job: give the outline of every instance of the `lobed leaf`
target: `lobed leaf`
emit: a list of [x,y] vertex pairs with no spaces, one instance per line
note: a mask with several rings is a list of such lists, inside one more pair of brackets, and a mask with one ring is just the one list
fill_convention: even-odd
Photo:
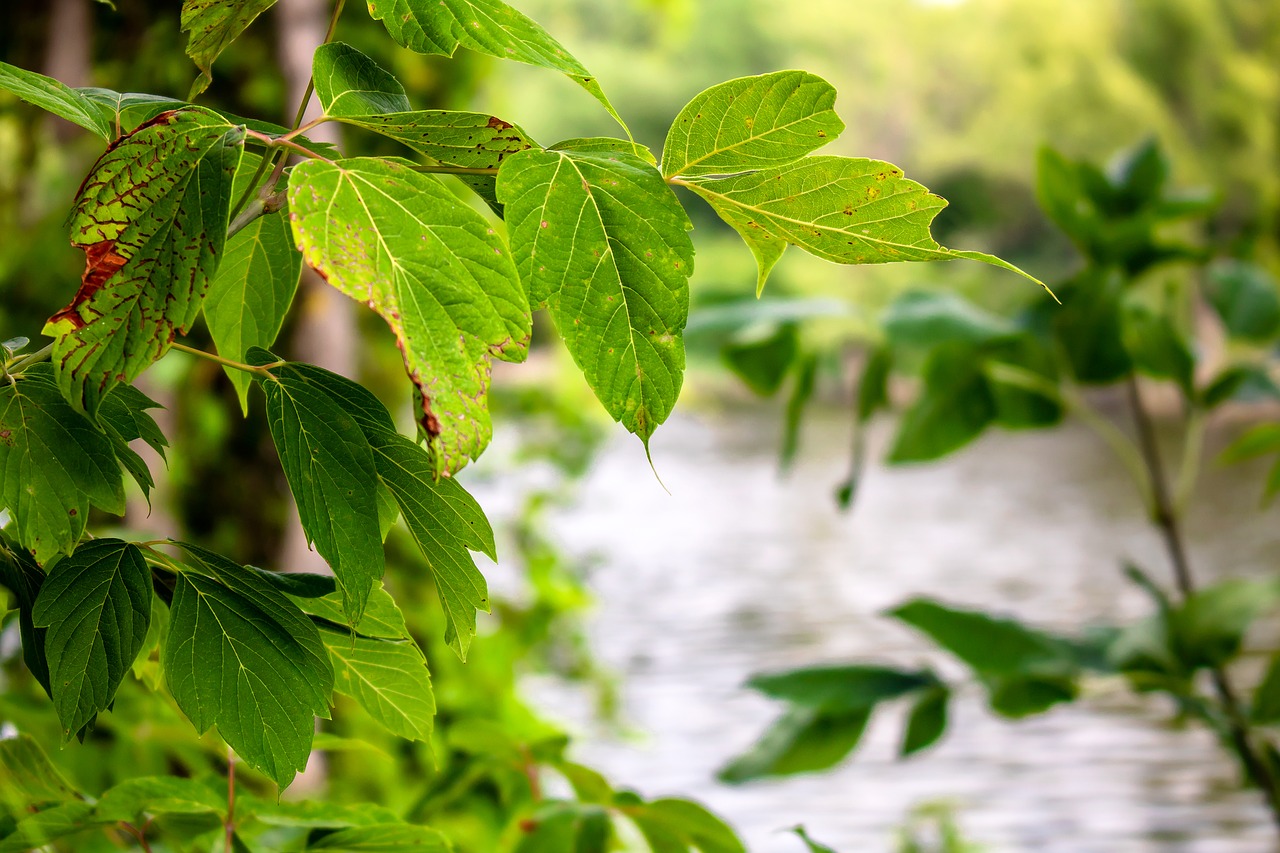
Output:
[[168,634],[162,650],[162,663],[170,693],[201,735],[215,724],[220,735],[246,763],[266,774],[284,788],[307,763],[316,715],[327,717],[334,677],[328,655],[316,628],[290,600],[256,575],[216,554],[188,545],[183,546],[193,563],[176,577]]
[[617,152],[527,151],[508,158],[499,173],[498,199],[506,205],[510,238],[533,304],[546,302],[571,354],[609,414],[646,442],[671,411],[681,387],[685,362],[681,334],[688,317],[688,279],[693,269],[693,248],[687,232],[691,227],[685,212],[654,168],[633,155]]
[[377,159],[352,159],[334,163],[311,161],[296,166],[288,192],[294,236],[307,261],[337,289],[373,308],[388,324],[397,338],[408,374],[422,398],[419,424],[430,440],[438,472],[454,473],[479,454],[491,437],[492,428],[486,403],[491,359],[523,360],[532,327],[528,301],[506,247],[491,226],[430,176],[414,172],[403,163]]
[[398,44],[420,53],[452,56],[459,46],[484,54],[562,72],[585,89],[625,128],[625,124],[611,104],[594,76],[557,41],[535,22],[501,0],[368,0],[371,17],[381,21]]
[[123,514],[125,507],[123,485],[110,438],[66,402],[46,368],[29,370],[14,382],[0,383],[0,500],[12,514],[14,535],[42,564],[58,553],[70,554],[84,531],[90,504],[116,514]]
[[72,737],[113,704],[116,690],[133,663],[147,635],[150,622],[152,590],[151,572],[137,546],[117,539],[99,539],[80,545],[73,554],[56,562],[42,585],[32,613],[34,627],[47,629],[45,646],[54,706],[66,740]]
[[21,99],[109,140],[114,136],[112,126],[89,101],[84,95],[53,78],[20,68],[0,61],[0,89],[7,91]]
[[841,133],[845,126],[833,110],[837,90],[821,77],[802,71],[784,71],[727,81],[703,91],[683,108],[671,126],[663,147],[662,174],[666,177],[724,175],[786,165],[827,144]]
[[412,108],[402,85],[394,77],[357,49],[341,42],[320,45],[313,54],[313,77],[316,94],[326,114],[333,117],[374,115],[409,112]]
[[192,85],[189,98],[193,98],[205,90],[212,81],[211,68],[217,57],[262,13],[275,4],[276,0],[184,0],[181,13],[181,31],[189,34],[186,53],[203,72]]
[[44,333],[55,338],[53,359],[62,393],[78,408],[93,413],[108,390],[117,383],[130,381],[166,351],[175,333],[184,333],[193,323],[220,256],[225,237],[232,180],[242,149],[242,131],[232,128],[225,120],[194,109],[163,113],[112,144],[93,167],[80,190],[70,219],[73,244],[86,252],[86,266],[79,291],[71,303],[48,320]]
[[739,232],[756,256],[759,269],[758,292],[787,245],[795,245],[820,258],[842,264],[868,264],[904,261],[931,261],[963,258],[996,265],[1037,281],[1004,260],[979,252],[953,250],[940,246],[929,233],[929,225],[947,201],[929,193],[921,184],[905,179],[901,170],[890,164],[870,159],[816,156],[781,166],[719,179],[695,178],[679,182],[705,199],[724,220]]

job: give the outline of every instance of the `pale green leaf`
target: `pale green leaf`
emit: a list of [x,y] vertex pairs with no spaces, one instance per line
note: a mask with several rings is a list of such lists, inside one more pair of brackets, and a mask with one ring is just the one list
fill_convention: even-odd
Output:
[[316,94],[326,114],[333,117],[374,115],[409,112],[412,108],[402,84],[365,54],[346,44],[338,42],[321,45],[313,54],[313,76]]
[[[341,596],[337,594],[329,594],[317,597],[303,597],[295,593],[284,590],[303,611],[312,616],[318,617],[341,631],[345,637],[362,636],[366,638],[400,640],[410,636],[402,613],[392,597],[380,584],[372,592],[365,610],[358,623],[353,626],[346,626]],[[290,576],[281,573],[282,578]]]
[[181,31],[189,34],[186,52],[201,70],[201,74],[192,85],[189,98],[193,98],[205,90],[212,81],[211,68],[217,57],[263,12],[275,4],[276,0],[184,0],[181,13]]
[[[332,569],[342,594],[348,623],[358,622],[371,590],[385,570],[377,497],[378,482],[374,459],[364,435],[354,418],[325,392],[296,371],[283,371],[261,381],[265,393],[268,424],[307,537]],[[261,350],[253,350],[251,362],[270,357]]]
[[128,779],[107,790],[98,801],[95,811],[97,818],[109,821],[143,822],[145,815],[176,814],[213,814],[224,817],[227,809],[225,793],[215,791],[201,782],[194,779],[171,776],[157,777],[139,777]]
[[683,108],[671,126],[663,150],[662,173],[666,177],[724,175],[786,165],[825,145],[841,133],[845,126],[833,110],[837,90],[820,77],[803,71],[785,71],[737,79],[714,86],[698,95]]
[[112,126],[82,94],[55,79],[5,63],[0,61],[0,89],[11,93],[21,99],[80,126],[109,141],[115,135]]
[[81,288],[71,303],[48,320],[44,333],[55,338],[53,361],[63,393],[77,407],[93,413],[102,397],[115,383],[132,380],[166,351],[175,333],[185,333],[194,321],[225,241],[232,177],[242,151],[242,134],[223,120],[200,111],[184,110],[162,114],[112,145],[94,166],[82,187],[70,219],[72,243],[87,253]]
[[45,645],[54,705],[65,739],[69,739],[113,703],[116,690],[133,663],[148,632],[151,615],[152,574],[137,546],[115,539],[99,539],[80,545],[73,554],[56,562],[44,582],[33,609],[33,625],[48,629]]
[[54,806],[24,817],[18,822],[14,831],[0,840],[0,853],[28,853],[33,850],[42,849],[53,841],[96,827],[104,822],[93,815],[94,808],[91,804],[81,801],[71,801]]
[[67,801],[78,797],[78,793],[53,764],[37,741],[29,735],[21,734],[16,737],[0,739],[0,801],[15,811],[22,811],[41,804]]
[[12,515],[14,535],[42,564],[57,553],[70,553],[84,531],[90,503],[115,514],[123,514],[125,507],[123,484],[110,439],[64,400],[47,367],[28,371],[15,382],[0,383],[0,499]]
[[[331,801],[304,800],[300,801],[271,801],[237,795],[237,814],[250,814],[256,820],[272,826],[299,827],[353,827],[395,823],[398,818],[390,809],[368,802],[348,804]],[[317,735],[316,744],[321,743],[321,736]]]
[[669,849],[683,851],[695,849],[703,853],[745,853],[746,848],[733,830],[722,820],[699,803],[684,799],[664,798],[624,810],[652,843],[655,838],[678,844]]
[[434,177],[417,173],[402,163],[378,159],[355,159],[330,163],[309,160],[295,168],[288,191],[295,239],[308,262],[339,290],[373,308],[392,327],[408,372],[423,401],[418,423],[430,440],[439,472],[454,473],[486,447],[492,431],[486,400],[492,359],[523,360],[532,325],[527,298],[505,244],[483,217],[453,196]]
[[436,708],[430,678],[424,656],[412,639],[392,640],[345,636],[337,633],[327,632],[323,635],[332,657],[336,676],[335,690],[353,698],[379,723],[394,735],[411,740],[429,741]]
[[342,829],[325,835],[307,844],[306,850],[322,850],[331,853],[451,853],[452,848],[445,836],[435,830],[428,827],[397,823],[393,824],[369,825]]
[[679,182],[703,197],[725,221],[740,233],[757,256],[759,271],[758,289],[762,289],[768,274],[787,245],[795,245],[823,259],[842,264],[867,264],[903,261],[932,261],[964,258],[992,264],[1036,280],[1010,264],[988,254],[944,248],[932,238],[928,226],[947,202],[916,182],[904,178],[901,169],[882,161],[815,155],[784,166],[718,179],[699,178]]
[[316,715],[327,716],[334,673],[317,629],[290,600],[256,575],[213,553],[184,545],[194,568],[176,575],[168,635],[163,645],[162,662],[171,694],[200,734],[216,724],[219,734],[247,764],[263,772],[283,787],[307,764]]
[[686,231],[691,227],[682,207],[654,168],[632,155],[614,152],[527,151],[508,158],[499,174],[498,197],[507,207],[507,221],[514,252],[534,305],[546,301],[568,349],[610,415],[646,441],[671,412],[683,381],[684,355],[681,334],[688,316],[688,280],[693,268],[693,246]]
[[625,124],[605,95],[596,78],[574,57],[539,25],[501,0],[369,0],[368,5],[372,17],[383,22],[393,39],[401,45],[420,53],[452,56],[459,46],[484,54],[562,72],[575,81],[602,104],[613,118],[625,128]]
[[[253,347],[270,347],[278,335],[298,287],[303,259],[293,244],[291,228],[285,211],[257,218],[227,241],[222,259],[203,302],[204,315],[215,346],[222,357],[243,362],[247,353]],[[262,161],[259,155],[246,152],[234,183],[232,199],[239,199],[249,188],[248,183]],[[241,370],[225,369],[240,399],[242,409],[247,415],[250,375]]]

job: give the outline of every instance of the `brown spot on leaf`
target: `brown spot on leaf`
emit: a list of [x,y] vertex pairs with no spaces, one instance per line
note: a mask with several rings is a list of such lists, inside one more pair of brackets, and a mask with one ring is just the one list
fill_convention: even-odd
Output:
[[114,252],[116,241],[107,240],[85,246],[86,266],[82,278],[82,285],[70,304],[49,318],[49,323],[57,323],[65,319],[76,329],[82,328],[86,323],[79,313],[79,308],[91,299],[115,273],[123,267],[127,259]]
[[490,117],[487,123],[487,126],[492,129],[499,130],[505,130],[513,127],[513,125],[496,117]]

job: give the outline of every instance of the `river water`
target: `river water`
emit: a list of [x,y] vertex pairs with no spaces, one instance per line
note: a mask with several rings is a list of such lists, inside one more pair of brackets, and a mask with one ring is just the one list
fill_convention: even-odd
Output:
[[[989,715],[976,689],[955,698],[948,735],[938,747],[904,762],[893,757],[903,720],[902,708],[881,709],[854,757],[832,772],[736,787],[715,782],[715,769],[751,744],[780,708],[740,686],[752,672],[852,660],[935,666],[946,675],[964,674],[956,663],[878,612],[918,594],[1000,611],[1046,628],[1067,631],[1086,623],[1129,620],[1146,612],[1148,602],[1119,575],[1124,558],[1165,577],[1160,543],[1146,524],[1125,473],[1095,435],[1076,425],[1042,433],[993,433],[945,462],[906,468],[869,465],[854,511],[841,514],[830,497],[846,466],[847,419],[836,413],[814,415],[797,468],[784,479],[777,472],[778,422],[773,411],[723,409],[713,413],[676,415],[654,438],[653,456],[670,495],[657,484],[635,439],[624,435],[608,443],[571,505],[553,517],[553,531],[565,551],[597,565],[589,580],[598,601],[588,623],[594,651],[621,678],[623,730],[596,721],[586,690],[548,677],[528,680],[535,703],[579,735],[575,756],[649,796],[679,793],[702,801],[732,821],[754,852],[803,853],[802,842],[783,830],[798,824],[841,852],[894,850],[895,833],[916,805],[944,801],[968,839],[991,851],[1197,851],[1275,851],[1266,815],[1252,794],[1236,790],[1234,768],[1201,728],[1173,726],[1166,702],[1134,700],[1114,683],[1091,684],[1087,701],[1014,724]],[[1265,573],[1280,559],[1274,512],[1258,511],[1259,472],[1210,466],[1187,526],[1193,560],[1201,576]],[[882,446],[888,424],[877,424],[871,446]]]

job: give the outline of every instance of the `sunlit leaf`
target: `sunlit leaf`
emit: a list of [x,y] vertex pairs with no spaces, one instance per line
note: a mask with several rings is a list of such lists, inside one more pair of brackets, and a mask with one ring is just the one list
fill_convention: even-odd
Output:
[[277,0],[184,0],[181,15],[181,31],[189,34],[186,52],[201,70],[201,75],[192,85],[189,97],[193,98],[205,90],[212,81],[211,68],[217,57],[263,12],[272,7]]
[[788,164],[825,145],[841,133],[845,126],[833,110],[837,92],[826,80],[804,71],[783,71],[752,77],[740,78],[714,86],[699,94],[682,109],[672,125],[663,148],[662,171],[664,177],[726,175]]
[[80,545],[73,554],[56,562],[42,586],[32,612],[35,627],[48,629],[45,644],[53,701],[66,740],[71,737],[113,703],[116,691],[137,655],[147,634],[151,616],[152,574],[137,546],[115,539],[99,539]]
[[80,93],[55,79],[5,63],[0,61],[0,90],[7,91],[27,102],[76,124],[108,140],[115,136],[113,129],[96,108]]
[[326,114],[334,117],[376,115],[387,113],[404,113],[412,109],[402,84],[363,53],[347,44],[337,42],[321,45],[313,54],[313,76],[316,94]]
[[93,413],[103,395],[117,382],[130,381],[166,351],[175,333],[184,333],[193,323],[220,256],[225,237],[232,178],[242,150],[242,134],[221,119],[199,111],[185,110],[162,114],[112,145],[93,167],[81,189],[70,219],[72,243],[87,253],[81,288],[71,303],[48,320],[44,333],[55,338],[53,360],[64,395],[78,407]]
[[681,335],[688,313],[688,279],[694,267],[688,217],[655,169],[633,155],[611,152],[526,151],[508,158],[499,174],[498,197],[507,207],[507,221],[514,252],[534,305],[546,302],[571,354],[609,414],[646,442],[671,412],[683,381],[684,353]]
[[486,403],[491,358],[523,360],[531,329],[528,301],[506,246],[484,219],[453,196],[433,177],[416,173],[403,164],[379,159],[355,159],[330,163],[310,160],[296,167],[288,190],[295,238],[307,260],[337,289],[377,310],[396,335],[409,376],[423,397],[419,423],[430,439],[440,472],[454,473],[488,444],[492,427]]

